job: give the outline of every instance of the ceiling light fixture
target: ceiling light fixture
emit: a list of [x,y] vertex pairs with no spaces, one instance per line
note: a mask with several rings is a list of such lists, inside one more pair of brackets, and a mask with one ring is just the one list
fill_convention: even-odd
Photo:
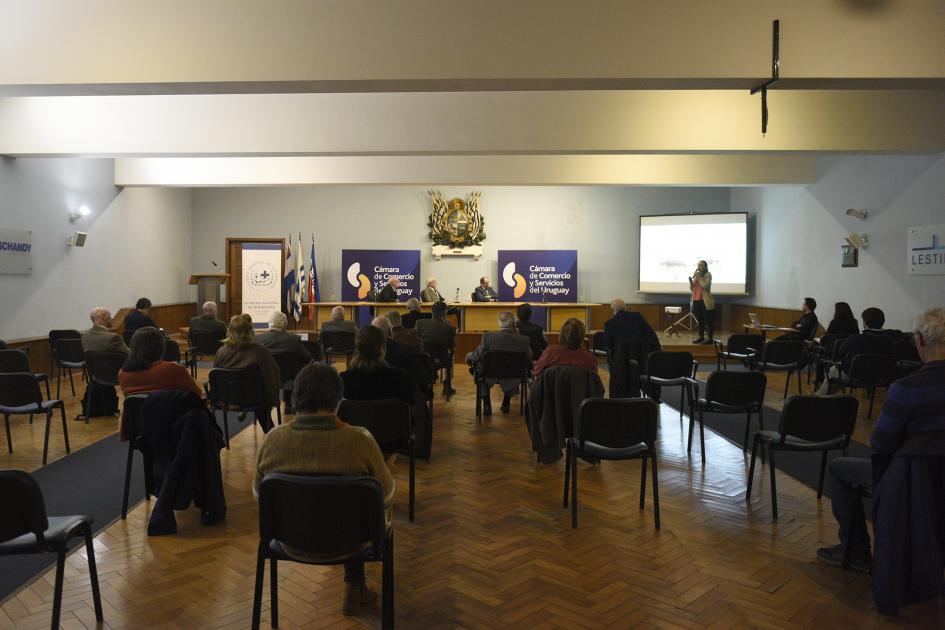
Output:
[[777,18],[773,23],[772,74],[770,79],[755,87],[751,88],[750,94],[753,95],[760,91],[761,93],[761,119],[762,135],[766,135],[768,120],[767,95],[767,89],[775,84],[779,79],[780,62],[779,57],[779,21]]

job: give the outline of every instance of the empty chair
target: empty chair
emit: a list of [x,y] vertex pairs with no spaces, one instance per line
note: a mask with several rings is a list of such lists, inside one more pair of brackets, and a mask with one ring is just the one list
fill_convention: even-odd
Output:
[[85,356],[80,337],[67,337],[65,338],[60,338],[55,341],[54,361],[57,369],[57,398],[60,398],[62,375],[64,371],[68,374],[72,395],[75,396],[75,388],[73,378],[72,370],[76,369],[80,370],[83,375],[85,374]]
[[483,409],[482,399],[490,394],[491,387],[487,384],[487,380],[494,380],[498,381],[518,379],[520,383],[519,387],[520,399],[520,414],[524,414],[524,407],[528,390],[528,380],[530,376],[531,362],[524,352],[518,352],[491,350],[484,353],[476,369],[475,380],[477,388],[476,397],[476,419],[481,422]]
[[848,447],[855,425],[859,402],[854,396],[846,395],[829,396],[797,395],[788,399],[783,408],[778,431],[759,431],[754,434],[746,497],[746,503],[750,501],[756,457],[760,447],[767,450],[771,492],[772,517],[778,519],[775,465],[775,451],[818,452],[822,453],[817,495],[821,499],[827,462],[827,455],[830,450],[844,450]]
[[760,353],[760,357],[754,361],[754,367],[762,372],[775,371],[787,372],[783,398],[786,398],[791,377],[796,373],[797,379],[798,394],[801,394],[801,371],[805,353],[805,343],[798,340],[775,340],[765,344]]
[[642,459],[641,483],[639,509],[644,509],[645,499],[647,459],[651,461],[655,527],[660,530],[656,440],[659,407],[655,402],[648,398],[626,399],[613,399],[593,398],[582,401],[574,436],[567,439],[567,455],[564,482],[563,506],[567,508],[569,480],[571,488],[571,506],[572,528],[577,528],[577,458],[581,457],[612,461]]
[[727,360],[737,360],[748,367],[763,347],[765,342],[764,337],[758,334],[740,334],[732,334],[725,343],[717,339],[713,342],[717,357],[717,370],[727,369]]
[[107,387],[113,390],[119,385],[118,375],[127,357],[124,353],[110,352],[89,352],[85,354],[86,366],[89,382],[86,392],[86,422],[88,422],[92,414],[91,410],[94,387]]
[[[267,399],[263,375],[256,369],[238,369],[214,368],[210,370],[207,388],[207,396],[213,408],[223,412],[225,448],[230,449],[229,440],[228,417],[229,412],[253,412],[255,420],[266,433],[272,428],[271,406]],[[276,405],[278,423],[282,424],[281,409]]]
[[46,418],[43,458],[42,462],[44,466],[47,462],[51,419],[54,409],[60,410],[66,454],[70,452],[64,403],[60,400],[43,400],[39,384],[35,376],[31,373],[17,373],[15,374],[0,374],[0,411],[4,416],[8,449],[9,453],[13,452],[10,422],[10,415],[23,415],[44,414]]
[[298,373],[304,366],[296,353],[292,352],[273,352],[272,357],[278,368],[280,373],[280,388],[283,400],[286,405],[286,413],[289,413],[291,408],[291,393],[295,378]]
[[382,562],[382,629],[394,627],[394,531],[387,525],[381,486],[373,477],[329,476],[309,476],[268,473],[259,486],[259,517],[260,539],[258,549],[253,606],[252,629],[260,628],[265,567],[266,558],[270,560],[271,627],[278,627],[278,560],[321,565],[337,565],[353,559]]
[[[78,330],[66,329],[50,330],[48,334],[48,338],[50,354],[50,368],[49,373],[51,376],[56,369],[58,363],[57,348],[57,342],[61,339],[81,339],[81,334]],[[59,397],[59,392],[57,389],[57,397]],[[75,395],[74,386],[73,388],[73,395]]]
[[188,331],[188,338],[190,345],[185,352],[185,363],[191,367],[192,376],[196,379],[198,362],[206,356],[214,357],[222,344],[219,334],[214,332],[195,330]]
[[691,454],[695,417],[698,412],[700,431],[700,439],[703,465],[705,462],[704,413],[746,414],[743,453],[747,450],[752,414],[757,413],[760,429],[764,430],[763,413],[763,406],[767,380],[766,374],[759,372],[739,372],[715,371],[708,376],[704,397],[699,397],[699,382],[692,378],[691,384],[693,398],[690,404],[690,417],[687,453]]
[[320,332],[320,338],[324,359],[326,363],[331,364],[333,356],[344,356],[345,360],[347,366],[355,352],[355,341],[356,333],[352,332],[338,331],[323,331]]
[[338,409],[338,417],[350,425],[366,428],[372,435],[385,455],[396,453],[407,455],[409,461],[408,476],[408,513],[410,522],[414,521],[415,503],[415,440],[414,424],[410,406],[400,400],[354,400],[344,399]]
[[640,377],[641,383],[645,386],[648,396],[661,403],[661,388],[667,386],[680,386],[680,419],[682,419],[688,393],[691,399],[690,384],[697,371],[698,363],[693,359],[693,355],[688,352],[655,351],[650,353],[646,359],[646,366],[644,372]]
[[0,556],[9,556],[50,552],[57,555],[51,626],[54,630],[59,628],[66,556],[70,540],[77,537],[84,537],[86,550],[95,616],[99,624],[104,621],[92,539],[92,518],[80,515],[64,516],[47,516],[43,494],[33,477],[28,472],[17,470],[0,470],[0,494],[3,498],[4,506],[0,513]]
[[591,340],[591,352],[596,356],[608,356],[609,350],[606,334],[602,331],[598,331],[593,333]]
[[869,403],[867,419],[871,419],[876,387],[887,387],[891,384],[896,366],[896,357],[892,355],[859,354],[853,357],[848,375],[841,372],[841,385],[844,392],[848,387],[853,393],[858,388],[867,389]]
[[33,373],[37,381],[41,382],[45,384],[46,394],[47,399],[51,399],[49,376],[43,373],[34,373],[30,370],[29,358],[27,354],[18,350],[1,349],[0,352],[0,373],[21,373],[26,372]]
[[164,343],[164,354],[163,352],[162,360],[170,362],[179,363],[181,362],[181,358],[180,347],[177,342],[169,338],[165,338]]

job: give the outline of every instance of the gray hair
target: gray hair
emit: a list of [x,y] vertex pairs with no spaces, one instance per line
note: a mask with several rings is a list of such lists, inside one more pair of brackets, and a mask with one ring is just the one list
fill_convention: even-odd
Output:
[[217,304],[212,301],[206,301],[202,306],[202,314],[209,315],[214,314],[217,310]]
[[344,319],[345,309],[341,306],[335,306],[331,312],[331,319],[334,320],[339,321]]
[[397,328],[402,326],[402,320],[400,312],[393,310],[384,313],[383,317],[387,319],[392,327]]
[[501,329],[506,329],[514,327],[515,319],[514,314],[508,311],[504,311],[499,314],[498,321]]
[[386,317],[382,316],[378,316],[372,320],[371,325],[379,329],[388,337],[390,336],[391,325],[391,321]]
[[610,305],[613,312],[615,313],[626,310],[626,304],[622,299],[616,298],[611,301]]
[[928,310],[916,317],[914,324],[914,333],[922,336],[925,345],[929,346],[933,346],[945,344],[945,308],[941,307],[937,307]]
[[92,308],[89,315],[91,320],[94,324],[98,325],[99,322],[107,319],[110,312],[106,307],[99,306]]
[[420,303],[418,299],[414,298],[410,298],[406,301],[405,305],[408,311],[420,311]]
[[285,330],[287,326],[287,316],[280,311],[274,311],[271,315],[269,320],[270,328],[280,330]]
[[438,280],[434,277],[431,277],[427,279],[426,284],[428,287],[433,283],[437,281]]

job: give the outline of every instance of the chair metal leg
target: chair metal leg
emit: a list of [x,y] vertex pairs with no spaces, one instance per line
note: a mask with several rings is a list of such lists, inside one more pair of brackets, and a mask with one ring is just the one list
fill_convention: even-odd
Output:
[[57,394],[56,398],[60,400],[61,388],[62,372],[63,370],[62,365],[57,362],[56,361],[57,384]]
[[47,412],[46,416],[45,429],[45,434],[42,463],[46,466],[48,454],[49,437],[51,420],[52,415],[51,412]]
[[133,446],[134,442],[133,438],[130,439],[126,461],[126,467],[123,490],[121,518],[122,520],[126,520],[130,488],[131,475],[133,460],[133,454],[134,450]]
[[868,390],[868,394],[869,402],[867,420],[871,419],[872,412],[874,403],[875,391],[875,387],[869,387]]
[[415,445],[412,439],[411,441],[410,446],[409,462],[408,485],[408,511],[410,523],[414,521],[415,501]]
[[647,457],[645,454],[642,458],[641,479],[641,483],[639,503],[639,509],[641,510],[645,509],[646,478],[647,474]]
[[566,443],[565,469],[563,495],[563,507],[568,508],[568,494],[570,478],[571,464],[571,457],[572,445],[569,438]]
[[743,448],[743,454],[747,453],[747,447],[749,436],[751,421],[751,413],[750,410],[747,414],[745,429],[744,433]]
[[394,535],[392,529],[388,535],[388,543],[386,548],[382,565],[382,630],[392,630],[394,626],[395,613],[394,606]]
[[72,396],[76,396],[72,370],[71,368],[70,368],[69,367],[68,372]]
[[695,418],[695,414],[691,412],[689,418],[688,440],[687,447],[687,454],[691,455],[692,442],[694,430]]
[[67,454],[71,452],[70,449],[67,421],[66,422],[65,408],[64,403],[60,408],[61,421],[63,430],[63,434],[66,452]]
[[144,472],[145,492],[145,500],[150,501],[151,496],[154,496],[153,471],[153,466],[152,457],[147,452],[143,452],[142,455]]
[[577,481],[578,473],[577,475],[576,453],[577,449],[575,447],[571,452],[571,482],[572,486],[571,491],[571,506],[572,526],[573,530],[577,528],[577,507],[578,503],[577,490],[578,486]]
[[683,418],[683,414],[685,407],[685,396],[687,392],[687,386],[682,384],[681,388],[680,399],[680,422]]
[[819,479],[817,493],[817,499],[821,499],[822,497],[825,474],[827,462],[827,457],[828,453],[826,450],[822,452],[822,458],[821,462]]
[[253,604],[253,609],[251,627],[255,630],[259,630],[260,624],[263,583],[264,570],[265,566],[264,543],[260,540],[257,556],[257,563],[255,581],[255,586]]
[[63,586],[63,579],[66,549],[64,548],[57,552],[57,562],[55,579],[53,608],[51,624],[52,630],[58,630],[61,611],[61,605]]
[[777,520],[778,516],[777,494],[776,485],[775,460],[774,454],[775,450],[771,444],[769,444],[768,451],[768,461],[771,490],[771,496],[772,516],[774,520]]
[[798,369],[796,373],[796,379],[797,383],[798,395],[802,395],[802,386],[801,369]]
[[787,374],[785,385],[783,398],[787,399],[786,398],[788,391],[789,385],[793,371],[794,370],[789,370]]
[[764,429],[764,422],[763,403],[759,405],[757,412],[758,414],[759,425],[759,429],[763,431]]
[[224,407],[223,412],[224,435],[225,445],[228,450],[230,449],[229,437],[228,420],[228,415],[226,407]]
[[47,377],[45,380],[45,385],[47,393],[47,400],[51,400],[51,393],[49,380]]
[[271,606],[271,624],[272,628],[278,628],[278,597],[277,574],[277,568],[278,564],[276,558],[272,557],[270,560],[270,584]]
[[651,456],[652,477],[653,497],[655,517],[655,528],[658,532],[661,528],[658,489],[657,456],[654,450]]
[[700,410],[699,427],[700,437],[701,455],[703,467],[706,462],[705,431],[704,412]]
[[4,419],[6,432],[6,436],[8,445],[8,452],[13,454],[12,440],[10,426],[10,418],[8,414],[4,414]]
[[93,540],[91,526],[87,525],[85,531],[85,537],[89,571],[91,585],[93,598],[93,604],[97,622],[103,622],[103,615],[98,577],[93,544]]
[[759,439],[756,434],[753,441],[747,485],[746,493],[745,502],[750,502],[756,458],[759,448]]

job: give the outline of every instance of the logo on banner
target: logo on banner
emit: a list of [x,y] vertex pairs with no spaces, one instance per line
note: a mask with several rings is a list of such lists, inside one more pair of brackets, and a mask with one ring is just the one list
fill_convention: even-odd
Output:
[[528,287],[526,280],[522,275],[516,272],[516,265],[514,261],[506,264],[502,272],[502,276],[503,280],[507,286],[513,289],[513,298],[518,299],[525,295]]
[[275,285],[277,273],[274,267],[269,262],[263,261],[256,261],[248,267],[246,275],[247,281],[252,287],[257,289],[268,288]]
[[358,290],[357,296],[359,300],[365,299],[368,295],[371,289],[371,282],[369,277],[361,273],[360,262],[355,262],[349,266],[346,273],[346,277],[349,284]]
[[908,228],[909,270],[910,275],[924,275],[945,274],[945,225]]

